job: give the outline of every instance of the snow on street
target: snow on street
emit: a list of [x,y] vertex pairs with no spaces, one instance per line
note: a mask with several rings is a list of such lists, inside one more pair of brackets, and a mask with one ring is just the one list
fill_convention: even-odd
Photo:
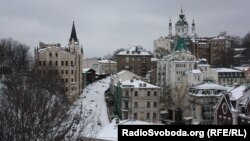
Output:
[[91,120],[92,124],[90,126],[88,123],[88,128],[87,130],[92,132],[93,133],[97,134],[102,128],[110,124],[108,117],[106,104],[105,101],[105,92],[108,88],[109,87],[110,77],[108,77],[101,80],[99,80],[93,83],[88,85],[80,96],[78,100],[74,103],[74,106],[81,106],[82,109],[85,113],[86,117],[88,117],[92,118]]

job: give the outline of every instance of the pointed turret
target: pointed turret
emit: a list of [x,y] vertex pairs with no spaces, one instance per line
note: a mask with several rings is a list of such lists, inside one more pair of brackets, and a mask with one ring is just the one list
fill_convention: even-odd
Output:
[[193,18],[192,27],[191,26],[192,31],[192,35],[195,36],[196,34],[195,27],[195,23]]
[[169,27],[169,37],[172,37],[172,25],[171,18],[170,16]]
[[192,26],[195,26],[195,23],[193,18]]
[[185,15],[183,13],[183,9],[181,7],[181,12],[179,16],[181,18],[179,19],[184,19],[185,17]]
[[184,38],[180,37],[179,36],[176,42],[175,49],[175,51],[180,51],[184,50],[187,51],[187,49]]
[[70,42],[73,40],[77,42],[78,42],[77,36],[75,28],[74,22],[73,20],[73,24],[71,34],[69,41]]

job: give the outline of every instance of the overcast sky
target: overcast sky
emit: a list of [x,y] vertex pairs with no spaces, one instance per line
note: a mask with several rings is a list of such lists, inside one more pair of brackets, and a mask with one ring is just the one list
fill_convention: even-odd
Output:
[[244,36],[250,29],[250,0],[0,0],[0,38],[6,38],[10,37],[28,45],[32,48],[39,45],[39,41],[47,43],[60,43],[64,46],[68,45],[73,19],[75,23],[77,35],[84,50],[85,57],[103,56],[114,51],[119,48],[127,48],[131,45],[141,45],[148,50],[153,51],[153,41],[161,36],[168,36],[168,24],[170,16],[174,24],[180,12],[181,4],[189,25],[194,17],[197,27],[197,34],[200,36],[216,36],[222,31],[227,31],[228,34],[233,35]]

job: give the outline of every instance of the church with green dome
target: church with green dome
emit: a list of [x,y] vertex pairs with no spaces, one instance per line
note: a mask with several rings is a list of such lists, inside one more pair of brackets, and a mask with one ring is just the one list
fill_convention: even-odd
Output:
[[183,10],[181,7],[181,13],[179,14],[179,18],[175,24],[175,33],[173,36],[172,31],[172,23],[170,18],[169,27],[169,35],[170,37],[174,36],[178,36],[186,38],[188,37],[192,37],[196,36],[195,27],[194,19],[192,22],[191,27],[191,33],[189,36],[189,25],[186,19],[186,17],[184,13],[183,14]]

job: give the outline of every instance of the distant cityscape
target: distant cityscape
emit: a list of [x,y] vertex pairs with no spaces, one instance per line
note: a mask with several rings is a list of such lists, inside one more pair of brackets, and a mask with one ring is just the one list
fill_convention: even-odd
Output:
[[[37,47],[34,50],[35,57],[30,61],[24,57],[24,59],[15,59],[15,55],[22,58],[21,54],[11,52],[16,52],[18,48],[10,49],[12,44],[19,44],[15,42],[2,40],[0,44],[1,49],[0,76],[0,94],[2,93],[1,101],[10,101],[0,107],[11,106],[19,103],[20,100],[26,98],[25,95],[21,99],[17,98],[8,98],[4,96],[5,92],[8,95],[29,90],[33,94],[41,92],[40,96],[45,95],[54,94],[50,97],[42,98],[31,95],[29,100],[22,103],[41,104],[36,108],[41,107],[51,112],[45,120],[51,120],[50,116],[60,111],[60,107],[65,110],[57,116],[63,119],[56,124],[64,123],[64,113],[68,116],[66,123],[72,123],[61,137],[70,140],[77,137],[72,134],[81,131],[79,125],[83,122],[94,124],[91,126],[81,125],[86,128],[94,130],[96,134],[96,140],[117,140],[116,125],[121,124],[189,125],[250,125],[250,32],[243,38],[236,36],[231,36],[224,32],[212,37],[200,37],[196,30],[197,25],[194,19],[186,19],[185,12],[181,7],[178,20],[173,22],[170,17],[168,25],[168,36],[161,36],[160,34],[158,39],[153,40],[152,52],[145,50],[143,46],[137,45],[118,49],[109,56],[93,58],[85,58],[84,49],[79,41],[77,34],[77,28],[74,22],[73,23],[68,45],[64,47],[59,43],[47,43],[39,42]],[[23,109],[28,116],[32,109],[26,110],[26,106],[19,105],[15,107],[18,109],[14,115],[20,114]],[[59,98],[63,97],[61,101],[67,100],[68,106],[56,104]],[[39,101],[44,101],[49,100],[47,104],[39,103]],[[83,135],[88,138],[93,138],[88,134]],[[11,103],[11,99],[16,99],[16,102]],[[50,106],[57,106],[50,111]],[[12,81],[20,77],[18,82]],[[51,125],[47,129],[54,127],[55,124]],[[35,99],[41,99],[36,102],[32,102]],[[7,122],[10,117],[6,117],[5,122]],[[67,124],[61,124],[59,129]],[[38,117],[30,118],[35,121]],[[85,121],[89,117],[92,121]],[[5,115],[3,110],[0,115]],[[32,90],[33,86],[37,90]],[[40,115],[35,113],[31,115]],[[39,110],[33,109],[34,112]],[[57,121],[57,117],[53,120]],[[3,128],[11,128],[7,126]]]
[[[108,58],[83,59],[83,48],[80,48],[74,23],[69,41],[69,46],[65,48],[61,47],[60,44],[48,44],[40,43],[36,51],[36,61],[39,65],[38,69],[40,74],[52,71],[50,66],[57,66],[56,72],[60,74],[64,83],[67,97],[72,102],[76,100],[82,92],[82,88],[98,80],[108,77],[110,77],[110,86],[105,93],[107,104],[112,111],[109,111],[110,120],[116,116],[122,120],[133,119],[152,123],[173,124],[199,124],[204,125],[219,124],[250,124],[248,100],[250,96],[248,90],[250,86],[248,86],[250,76],[249,59],[243,52],[248,48],[240,46],[241,42],[238,37],[230,36],[225,32],[220,33],[220,35],[213,37],[199,37],[196,31],[196,25],[193,18],[191,25],[187,20],[183,9],[181,9],[178,20],[173,25],[170,18],[168,26],[169,32],[167,37],[162,36],[154,41],[153,53],[147,51],[141,46],[134,46],[127,49],[121,49]],[[191,33],[188,31],[191,26]]]

